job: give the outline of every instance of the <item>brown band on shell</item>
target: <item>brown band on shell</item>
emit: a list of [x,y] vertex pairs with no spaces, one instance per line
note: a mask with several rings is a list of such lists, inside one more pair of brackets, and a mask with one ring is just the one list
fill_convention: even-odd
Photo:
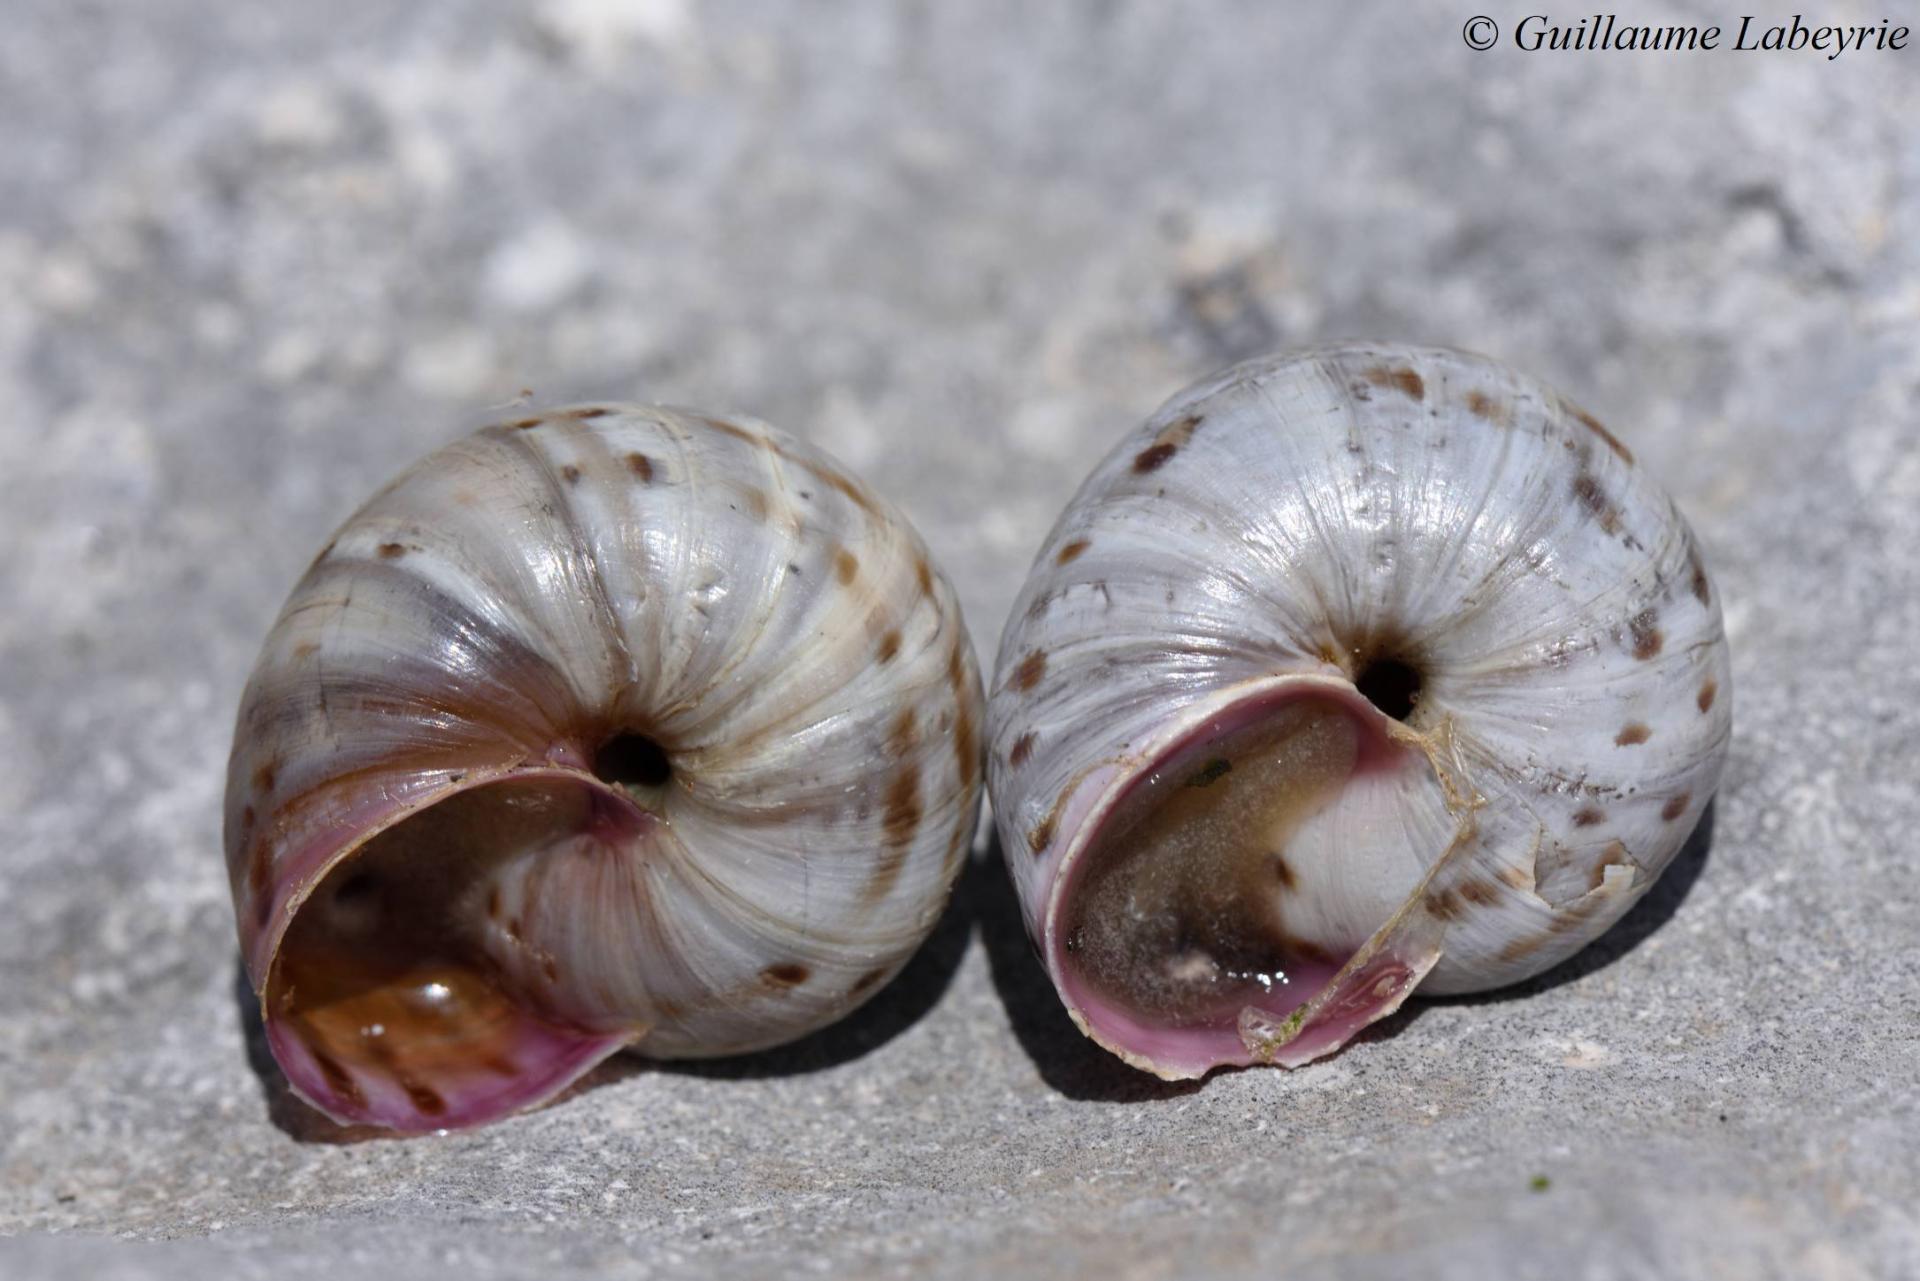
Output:
[[970,793],[976,784],[981,764],[978,731],[974,718],[972,690],[962,641],[957,636],[955,646],[949,653],[947,676],[955,707],[954,736],[955,756],[962,787]]
[[898,716],[889,732],[888,751],[890,758],[906,762],[889,783],[883,800],[882,845],[879,858],[863,892],[863,899],[869,903],[884,899],[898,879],[922,818],[922,803],[917,762],[913,758],[920,737],[913,708],[905,708]]
[[1566,403],[1567,410],[1579,421],[1591,431],[1598,435],[1621,460],[1629,465],[1633,464],[1634,456],[1628,448],[1594,416],[1583,409],[1570,403]]
[[1553,940],[1552,934],[1540,934],[1516,939],[1506,944],[1497,955],[1502,962],[1511,962],[1520,960],[1530,955]]

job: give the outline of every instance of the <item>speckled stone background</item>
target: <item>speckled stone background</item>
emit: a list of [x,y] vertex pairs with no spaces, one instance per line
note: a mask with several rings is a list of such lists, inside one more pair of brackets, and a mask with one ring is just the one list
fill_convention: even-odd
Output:
[[[978,0],[854,6],[603,0],[467,3],[7,0],[0,77],[0,1153],[0,1275],[331,1278],[382,1267],[468,1278],[889,1276],[1851,1278],[1920,1276],[1920,271],[1920,54],[1473,54],[1460,25],[1494,1],[1384,5]],[[287,1097],[240,1000],[217,822],[232,712],[256,647],[287,588],[334,524],[398,466],[521,399],[651,398],[755,413],[820,441],[908,508],[960,589],[986,655],[1035,546],[1094,457],[1184,380],[1275,345],[1353,335],[1440,341],[1490,352],[1556,382],[1607,420],[1679,495],[1719,577],[1735,654],[1736,745],[1712,822],[1652,896],[1595,949],[1521,990],[1412,1008],[1328,1063],[1167,1088],[1117,1065],[1071,1031],[1025,949],[994,850],[984,848],[927,951],[862,1014],[793,1049],[691,1069],[621,1062],[561,1104],[469,1136],[349,1142]],[[1709,6],[1648,4],[1624,18],[1711,21]],[[1878,21],[1881,11],[1835,0],[1810,19]]]

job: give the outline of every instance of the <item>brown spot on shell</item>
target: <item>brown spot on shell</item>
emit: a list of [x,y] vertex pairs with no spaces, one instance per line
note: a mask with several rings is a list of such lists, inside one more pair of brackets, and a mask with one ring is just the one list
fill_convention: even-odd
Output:
[[1274,870],[1276,878],[1283,888],[1289,891],[1297,890],[1298,884],[1297,875],[1282,853],[1274,853],[1273,858]]
[[1501,898],[1502,892],[1498,884],[1486,880],[1468,881],[1460,887],[1460,892],[1463,898],[1476,905],[1485,906],[1493,904]]
[[535,416],[518,420],[505,424],[506,429],[524,431],[538,426],[545,421],[544,416]]
[[1424,901],[1429,912],[1440,919],[1450,921],[1458,919],[1462,914],[1461,900],[1453,889],[1437,889],[1428,892]]
[[917,555],[915,564],[916,576],[920,591],[923,596],[933,596],[934,588],[933,572],[927,558],[923,555]]
[[318,653],[320,646],[314,641],[302,641],[294,646],[291,655],[294,660],[304,660]]
[[1187,413],[1174,420],[1158,432],[1149,446],[1136,455],[1133,465],[1135,473],[1147,473],[1156,470],[1190,441],[1194,432],[1204,419],[1203,414]]
[[328,1084],[336,1096],[357,1108],[364,1107],[365,1103],[364,1095],[352,1077],[339,1062],[309,1042],[308,1047]]
[[1051,813],[1029,831],[1027,839],[1031,851],[1036,855],[1043,854],[1052,842],[1057,821],[1056,815]]
[[766,492],[758,486],[746,488],[745,495],[749,513],[758,521],[765,522],[770,515],[770,501]]
[[1024,764],[1031,756],[1036,737],[1035,732],[1029,731],[1017,738],[1009,752],[1008,760],[1009,766],[1018,767]]
[[1634,456],[1628,448],[1594,416],[1583,409],[1569,404],[1567,408],[1576,419],[1601,438],[1614,453],[1624,462],[1630,465],[1634,462]]
[[1037,649],[1032,651],[1017,665],[1012,677],[1011,684],[1014,689],[1021,691],[1028,691],[1035,687],[1044,676],[1046,669],[1046,657],[1043,651]]
[[510,1079],[516,1077],[520,1072],[519,1066],[503,1053],[493,1053],[480,1059],[480,1066],[485,1070],[497,1076]]
[[407,549],[403,544],[396,542],[385,542],[378,546],[377,553],[380,558],[390,560],[401,558],[406,554]]
[[610,415],[614,412],[610,407],[587,407],[570,410],[566,416],[576,420],[591,420]]
[[556,960],[550,953],[542,957],[541,964],[542,971],[548,983],[556,983],[558,979],[558,968]]
[[1391,367],[1376,365],[1363,371],[1363,377],[1372,385],[1382,389],[1392,387],[1412,400],[1419,401],[1424,399],[1424,381],[1416,371],[1407,366]]
[[629,471],[643,483],[651,483],[654,476],[654,469],[651,461],[645,454],[638,452],[629,452],[624,458]]
[[1657,613],[1649,608],[1637,614],[1630,620],[1629,627],[1633,641],[1633,656],[1642,661],[1651,659],[1660,653],[1664,644],[1664,634],[1657,625]]
[[252,780],[254,788],[257,792],[264,793],[272,791],[277,780],[277,764],[273,761],[268,761],[259,766],[255,771]]
[[431,1088],[417,1081],[407,1078],[398,1078],[399,1083],[417,1110],[425,1116],[438,1116],[446,1112],[446,1105],[442,1097]]
[[857,995],[872,990],[886,978],[889,971],[885,966],[867,971],[858,977],[849,989],[850,994]]
[[1689,532],[1686,539],[1686,551],[1689,569],[1689,583],[1691,591],[1702,605],[1708,605],[1711,600],[1710,584],[1697,543]]
[[490,919],[498,920],[501,916],[502,906],[502,897],[500,889],[497,885],[490,887],[488,896],[487,913]]
[[780,988],[791,988],[806,982],[812,973],[807,966],[796,962],[786,962],[765,967],[760,973],[761,978],[771,985]]
[[1619,731],[1615,739],[1616,746],[1631,746],[1644,743],[1650,739],[1652,730],[1643,722],[1629,722]]
[[1590,473],[1583,471],[1573,481],[1573,495],[1589,513],[1599,521],[1604,531],[1610,534],[1617,532],[1619,525],[1619,513],[1597,481]]
[[849,551],[843,548],[836,552],[834,560],[836,577],[841,584],[850,585],[858,574],[859,564],[857,557]]
[[1524,869],[1513,866],[1507,866],[1502,868],[1499,874],[1499,880],[1515,889],[1530,890],[1534,884],[1532,876]]
[[1704,681],[1699,690],[1696,701],[1699,711],[1704,714],[1709,712],[1715,701],[1718,687],[1715,679],[1709,678]]
[[1149,473],[1158,469],[1178,451],[1170,444],[1151,445],[1143,450],[1134,458],[1133,469],[1136,473]]
[[898,629],[889,629],[882,636],[876,650],[876,660],[883,665],[890,662],[899,652],[903,640]]
[[1690,792],[1683,792],[1672,797],[1663,806],[1661,812],[1661,818],[1665,821],[1671,822],[1679,818],[1687,809],[1691,800]]
[[562,479],[570,486],[577,485],[581,478],[582,473],[579,467],[568,463],[561,468]]
[[1056,557],[1056,564],[1063,565],[1070,563],[1081,555],[1090,545],[1090,541],[1084,538],[1080,538],[1070,541],[1061,548]]
[[1605,819],[1605,813],[1596,806],[1588,805],[1576,811],[1571,820],[1578,827],[1587,827],[1601,824]]
[[1469,392],[1466,398],[1466,406],[1471,414],[1495,425],[1504,426],[1510,422],[1510,409],[1505,403],[1496,401],[1478,389]]

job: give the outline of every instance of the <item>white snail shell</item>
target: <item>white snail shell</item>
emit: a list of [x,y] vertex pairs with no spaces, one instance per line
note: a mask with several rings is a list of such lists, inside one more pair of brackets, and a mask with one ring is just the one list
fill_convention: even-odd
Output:
[[276,1056],[296,1092],[335,1119],[416,1131],[476,1124],[549,1098],[621,1046],[658,1056],[722,1055],[785,1042],[836,1019],[876,991],[930,932],[964,859],[978,812],[981,695],[974,659],[952,591],[903,517],[822,454],[762,424],[657,408],[588,406],[488,428],[438,451],[401,476],[348,520],[295,589],[269,636],[242,701],[226,796],[226,850],[244,957]]
[[989,784],[999,833],[1031,933],[1070,1012],[1088,1034],[1135,1065],[1175,1079],[1227,1064],[1304,1062],[1338,1047],[1416,988],[1451,994],[1505,985],[1550,967],[1600,934],[1647,889],[1684,843],[1719,781],[1730,732],[1729,662],[1717,597],[1687,523],[1618,437],[1552,390],[1488,360],[1452,351],[1357,343],[1254,360],[1180,392],[1098,466],[1049,535],[1002,639],[989,709]]

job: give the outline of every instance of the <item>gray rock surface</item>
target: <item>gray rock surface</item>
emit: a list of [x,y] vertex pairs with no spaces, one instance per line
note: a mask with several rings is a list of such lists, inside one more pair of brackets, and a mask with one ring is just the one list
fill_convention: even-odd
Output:
[[[618,0],[456,3],[11,0],[0,75],[0,814],[0,1276],[335,1278],[378,1262],[457,1277],[870,1276],[1852,1278],[1920,1276],[1920,661],[1920,55],[1471,53],[1459,28],[1476,6],[956,2],[857,7]],[[348,1142],[290,1099],[243,1014],[217,824],[233,706],[267,622],[328,530],[396,467],[516,402],[638,397],[752,412],[816,439],[904,505],[957,583],[984,653],[1051,518],[1107,443],[1190,377],[1270,346],[1353,334],[1445,342],[1493,353],[1556,382],[1611,423],[1681,498],[1719,577],[1736,659],[1736,745],[1710,829],[1631,918],[1588,953],[1517,992],[1417,1006],[1327,1063],[1166,1088],[1111,1061],[1067,1026],[1022,940],[994,853],[984,849],[932,945],[868,1010],[796,1048],[700,1068],[617,1063],[561,1104],[468,1136]],[[1639,19],[1711,21],[1701,7],[1652,4]]]

